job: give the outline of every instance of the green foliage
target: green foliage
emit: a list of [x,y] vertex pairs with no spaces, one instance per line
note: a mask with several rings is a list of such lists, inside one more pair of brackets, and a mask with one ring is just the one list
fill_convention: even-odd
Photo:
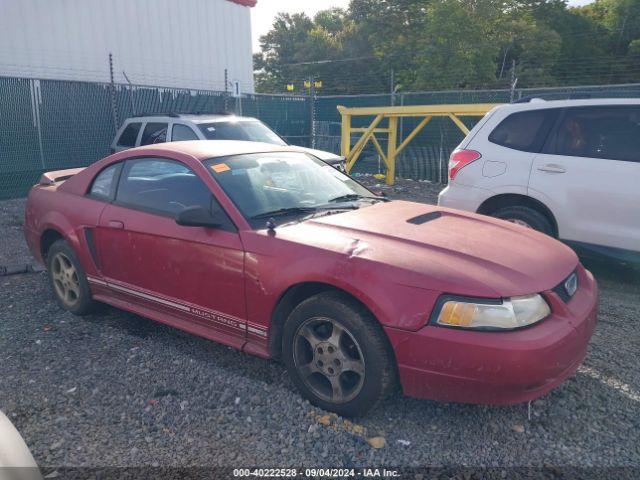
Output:
[[294,93],[310,93],[304,82],[310,78],[322,80],[321,94],[389,92],[393,73],[393,88],[405,91],[487,87],[506,88],[516,77],[518,87],[634,82],[640,77],[640,0],[597,0],[586,7],[569,8],[565,0],[352,0],[347,10],[335,8],[319,12],[313,19],[304,14],[281,14],[275,19],[272,30],[261,38],[261,50],[254,59],[258,92],[284,92],[287,85],[294,85]]

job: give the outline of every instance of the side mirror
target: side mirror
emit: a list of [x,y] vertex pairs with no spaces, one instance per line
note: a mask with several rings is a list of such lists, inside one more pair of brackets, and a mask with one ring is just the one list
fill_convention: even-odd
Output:
[[381,190],[372,190],[372,191],[376,196],[380,197],[387,198],[387,193]]
[[214,228],[222,225],[211,213],[201,206],[187,207],[179,213],[176,218],[176,223],[181,226],[202,227],[210,227]]

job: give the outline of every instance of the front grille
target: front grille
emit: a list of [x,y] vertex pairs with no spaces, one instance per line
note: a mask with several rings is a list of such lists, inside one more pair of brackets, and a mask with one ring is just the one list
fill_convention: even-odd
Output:
[[[567,277],[555,287],[554,286],[553,290],[561,299],[565,303],[569,302],[577,290],[578,286],[578,280],[577,273],[578,272],[574,271]],[[575,277],[575,288],[572,293],[567,290],[567,283],[573,278],[571,277]]]

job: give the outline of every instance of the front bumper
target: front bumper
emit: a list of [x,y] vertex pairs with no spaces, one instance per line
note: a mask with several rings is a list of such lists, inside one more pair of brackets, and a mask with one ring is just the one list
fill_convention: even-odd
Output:
[[552,315],[538,324],[520,330],[508,332],[474,332],[429,325],[416,332],[385,328],[396,355],[402,387],[405,395],[442,401],[502,405],[521,403],[540,397],[560,384],[573,374],[585,357],[588,343],[596,327],[598,291],[593,275],[580,266],[578,272],[580,287],[568,303],[564,303],[553,291],[543,292],[552,310]]

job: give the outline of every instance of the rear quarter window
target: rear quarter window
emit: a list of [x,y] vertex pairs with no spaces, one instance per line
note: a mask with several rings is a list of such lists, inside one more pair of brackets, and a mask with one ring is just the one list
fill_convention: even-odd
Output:
[[137,138],[141,125],[138,121],[127,125],[121,134],[116,145],[124,147],[134,147],[136,143]]
[[88,196],[101,200],[108,201],[113,200],[120,170],[122,163],[118,163],[107,167],[97,174],[93,181]]
[[539,152],[541,149],[548,134],[553,122],[557,115],[557,109],[541,109],[537,110],[527,111],[513,113],[507,117],[493,130],[489,136],[489,141],[498,145],[522,151],[531,152]]

